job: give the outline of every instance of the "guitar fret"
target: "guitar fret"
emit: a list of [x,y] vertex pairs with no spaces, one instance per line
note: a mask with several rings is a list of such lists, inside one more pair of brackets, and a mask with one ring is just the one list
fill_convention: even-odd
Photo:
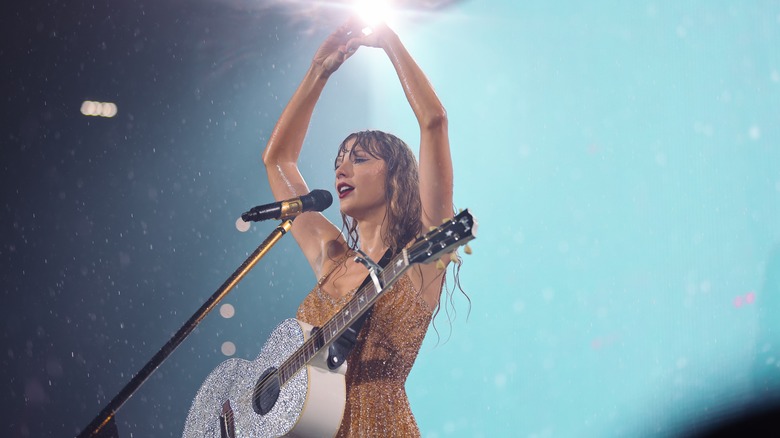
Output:
[[378,290],[372,282],[356,292],[354,296],[339,313],[321,327],[294,353],[279,367],[278,372],[282,384],[286,383],[296,372],[306,365],[313,356],[326,345],[330,344],[342,330],[354,322],[356,315],[360,314],[382,294],[387,286],[394,281],[408,268],[405,252],[391,261],[378,275],[381,284],[384,289]]
[[[412,266],[419,263],[428,263],[444,255],[453,248],[463,245],[476,237],[477,224],[468,211],[464,211],[430,232],[420,237],[390,260],[377,275],[380,288],[375,285],[376,276],[368,280],[367,286],[360,288],[339,312],[316,331],[308,335],[308,339],[301,344],[286,358],[279,358],[273,354],[262,353],[258,360],[261,365],[268,359],[278,365],[274,377],[279,380],[280,385],[291,384],[295,377],[318,352],[327,353],[321,350],[332,343],[334,337],[361,315],[388,289]],[[205,423],[214,420],[208,415],[196,415],[197,419],[191,423],[189,417],[185,430],[186,438],[203,435],[198,433],[189,433],[188,431],[205,430],[215,425]],[[244,410],[235,410],[229,401],[222,406],[222,413],[219,420],[223,430],[232,430],[233,416],[245,415]],[[259,379],[255,385],[253,398],[261,398],[267,389]],[[284,324],[279,327],[270,340],[276,339],[276,335],[282,335],[289,332],[290,325]],[[272,345],[271,352],[278,348],[286,350],[286,345],[280,346]],[[211,388],[204,386],[206,394],[214,393]],[[193,408],[200,407],[193,402]],[[296,391],[301,385],[295,384]],[[206,400],[196,399],[198,403]],[[211,406],[216,410],[220,406]]]
[[316,334],[313,338],[313,341],[307,359],[313,357],[316,352],[321,345],[326,341],[325,336],[327,333],[327,322]]

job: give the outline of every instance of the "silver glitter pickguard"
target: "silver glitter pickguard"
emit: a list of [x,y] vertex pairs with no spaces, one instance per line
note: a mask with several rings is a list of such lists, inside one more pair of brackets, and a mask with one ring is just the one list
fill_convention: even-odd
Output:
[[282,388],[277,402],[268,414],[264,416],[255,413],[252,407],[252,397],[255,385],[264,371],[271,367],[277,367],[304,343],[304,334],[296,319],[287,319],[277,326],[254,361],[231,359],[222,363],[211,373],[198,391],[189,412],[183,433],[183,438],[221,438],[219,419],[224,401],[229,400],[234,414],[236,438],[259,438],[284,436],[294,427],[303,409],[307,393],[308,379],[305,367],[297,372]]

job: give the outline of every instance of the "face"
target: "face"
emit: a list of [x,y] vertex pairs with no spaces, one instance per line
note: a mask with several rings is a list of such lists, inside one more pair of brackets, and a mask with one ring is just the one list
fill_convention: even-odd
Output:
[[386,164],[384,160],[373,156],[368,153],[359,145],[355,145],[355,139],[350,139],[347,143],[345,148],[336,159],[335,177],[336,191],[340,201],[340,208],[343,213],[358,220],[379,214],[383,217],[386,208],[385,189]]

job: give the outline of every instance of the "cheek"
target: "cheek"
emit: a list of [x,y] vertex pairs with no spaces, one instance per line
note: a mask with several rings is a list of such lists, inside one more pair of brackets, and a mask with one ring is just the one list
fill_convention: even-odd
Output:
[[373,181],[375,181],[376,185],[384,191],[386,183],[386,172],[384,168],[376,169],[373,173],[371,177]]
[[378,178],[382,177],[383,182],[386,176],[387,169],[386,165],[383,163],[380,165],[378,165],[373,169],[374,177]]

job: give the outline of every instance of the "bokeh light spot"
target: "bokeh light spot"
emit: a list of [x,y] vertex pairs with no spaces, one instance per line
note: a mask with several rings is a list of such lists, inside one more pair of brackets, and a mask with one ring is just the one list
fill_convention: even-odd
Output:
[[234,343],[229,341],[227,341],[222,344],[221,348],[221,352],[226,356],[233,356],[236,352],[236,347]]
[[249,222],[245,222],[242,218],[239,217],[236,221],[235,225],[237,230],[241,232],[245,232],[249,230],[251,225]]
[[231,318],[235,315],[235,311],[234,306],[231,305],[226,303],[221,306],[219,312],[221,316],[227,319]]
[[106,102],[84,101],[81,106],[80,110],[83,115],[90,116],[98,116],[107,118],[111,118],[115,116],[118,111],[117,105],[110,102]]

